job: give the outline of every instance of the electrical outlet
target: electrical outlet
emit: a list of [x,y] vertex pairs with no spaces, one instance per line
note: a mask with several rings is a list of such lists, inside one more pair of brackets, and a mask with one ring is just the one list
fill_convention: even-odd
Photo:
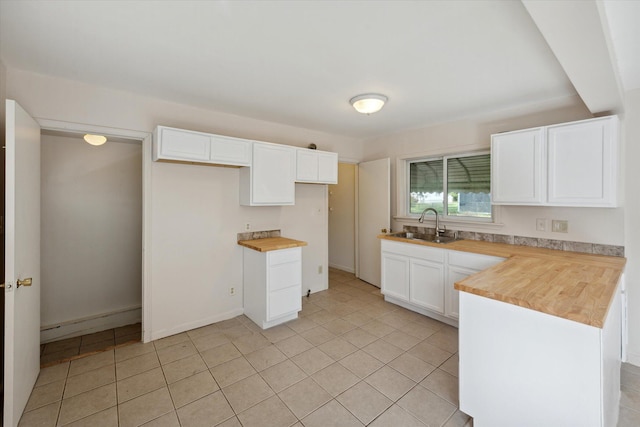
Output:
[[324,266],[320,265],[318,267],[318,274],[322,274],[323,272],[323,267]]
[[234,294],[235,296],[235,289],[234,287],[230,287],[229,290],[229,295],[233,296]]
[[546,231],[547,225],[547,220],[544,218],[537,218],[536,221],[536,230],[539,231]]
[[568,231],[568,221],[566,220],[552,220],[552,231],[554,232],[558,232],[567,233]]
[[251,224],[249,223],[245,223],[245,230],[247,231],[251,230]]

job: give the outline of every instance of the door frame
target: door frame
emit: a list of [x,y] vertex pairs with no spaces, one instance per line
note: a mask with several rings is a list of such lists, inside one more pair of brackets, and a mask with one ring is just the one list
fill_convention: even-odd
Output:
[[60,131],[78,133],[94,133],[107,136],[133,139],[141,141],[142,147],[142,266],[142,328],[143,334],[142,339],[144,343],[151,341],[152,332],[150,328],[151,324],[151,296],[152,292],[150,283],[151,253],[151,176],[152,154],[152,133],[140,131],[103,126],[70,122],[34,117],[43,130]]

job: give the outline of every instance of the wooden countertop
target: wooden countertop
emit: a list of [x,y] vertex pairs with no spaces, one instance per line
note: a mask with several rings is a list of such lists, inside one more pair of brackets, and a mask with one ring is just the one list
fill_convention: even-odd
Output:
[[454,250],[504,257],[506,261],[470,276],[455,284],[455,288],[462,291],[505,302],[596,327],[602,328],[626,262],[626,258],[572,252],[471,240],[462,240],[444,244],[438,244],[385,235],[378,238]]
[[307,242],[287,238],[281,237],[275,238],[266,238],[238,241],[237,244],[261,252],[285,249],[297,247],[306,246]]

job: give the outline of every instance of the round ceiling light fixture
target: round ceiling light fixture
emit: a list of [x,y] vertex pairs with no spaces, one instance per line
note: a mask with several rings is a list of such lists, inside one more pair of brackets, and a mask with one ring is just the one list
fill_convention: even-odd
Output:
[[360,113],[367,114],[371,114],[380,111],[388,100],[387,96],[380,94],[370,93],[356,96],[350,99],[350,104]]
[[88,143],[95,146],[99,146],[104,144],[107,140],[106,136],[101,135],[89,134],[85,134],[84,136],[84,140]]

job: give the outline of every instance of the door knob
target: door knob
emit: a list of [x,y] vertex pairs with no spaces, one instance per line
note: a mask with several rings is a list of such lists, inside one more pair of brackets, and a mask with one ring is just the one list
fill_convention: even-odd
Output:
[[17,280],[17,285],[18,289],[20,286],[31,286],[32,284],[32,278],[27,278],[22,280],[20,279]]

